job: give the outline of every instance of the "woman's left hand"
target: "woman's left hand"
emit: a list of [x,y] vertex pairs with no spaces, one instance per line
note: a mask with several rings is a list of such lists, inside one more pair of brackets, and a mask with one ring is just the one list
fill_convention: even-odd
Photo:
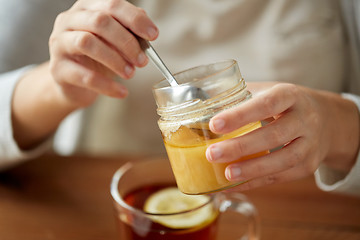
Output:
[[[255,86],[262,88],[269,87],[240,106],[220,113],[211,119],[210,128],[214,133],[223,134],[231,132],[249,123],[269,119],[273,119],[268,124],[245,135],[213,144],[209,146],[206,152],[207,159],[211,162],[222,163],[230,163],[224,172],[229,181],[248,181],[234,189],[237,190],[246,190],[266,185],[299,179],[314,173],[322,161],[331,167],[344,171],[348,171],[355,161],[359,146],[359,117],[357,109],[354,103],[341,97],[340,95],[324,91],[315,90],[291,84],[281,83],[257,83],[253,85],[249,84],[250,89]],[[238,158],[273,149],[277,149],[263,156],[240,162],[236,162]]]

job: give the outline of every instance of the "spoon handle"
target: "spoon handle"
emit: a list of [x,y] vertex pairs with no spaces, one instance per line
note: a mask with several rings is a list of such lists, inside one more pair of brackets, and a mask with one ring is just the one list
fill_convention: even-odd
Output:
[[166,66],[161,59],[149,42],[149,41],[142,39],[138,38],[141,47],[149,58],[160,71],[165,77],[171,86],[177,86],[179,85],[174,77]]

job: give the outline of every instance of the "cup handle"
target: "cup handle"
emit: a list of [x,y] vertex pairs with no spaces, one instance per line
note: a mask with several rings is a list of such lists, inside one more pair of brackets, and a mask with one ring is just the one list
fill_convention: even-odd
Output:
[[222,194],[221,201],[219,207],[220,212],[232,211],[240,214],[248,218],[248,229],[247,234],[237,240],[260,240],[260,221],[257,209],[255,207],[247,198],[244,194],[238,193],[233,192],[229,193]]

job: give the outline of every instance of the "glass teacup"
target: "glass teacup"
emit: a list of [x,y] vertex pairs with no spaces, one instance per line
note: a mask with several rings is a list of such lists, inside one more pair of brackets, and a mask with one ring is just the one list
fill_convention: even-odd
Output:
[[[120,235],[119,239],[129,240],[144,239],[175,239],[199,240],[203,239],[212,240],[219,239],[223,240],[230,239],[244,239],[255,240],[259,239],[259,227],[257,211],[253,204],[249,202],[243,194],[237,193],[220,193],[209,195],[192,196],[184,194],[177,190],[175,180],[170,166],[167,160],[161,159],[147,160],[127,163],[117,170],[112,179],[111,186],[111,193],[114,203],[116,219]],[[224,221],[230,217],[231,223],[237,223],[235,228],[227,228],[228,226]]]

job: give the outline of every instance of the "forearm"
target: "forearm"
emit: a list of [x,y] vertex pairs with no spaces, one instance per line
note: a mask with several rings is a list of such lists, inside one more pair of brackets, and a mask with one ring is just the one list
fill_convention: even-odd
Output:
[[30,71],[21,79],[15,88],[12,101],[12,115],[13,135],[20,148],[25,150],[34,147],[52,134],[63,119],[70,113],[76,109],[73,105],[66,101],[56,83],[51,76],[48,63],[44,63]]

